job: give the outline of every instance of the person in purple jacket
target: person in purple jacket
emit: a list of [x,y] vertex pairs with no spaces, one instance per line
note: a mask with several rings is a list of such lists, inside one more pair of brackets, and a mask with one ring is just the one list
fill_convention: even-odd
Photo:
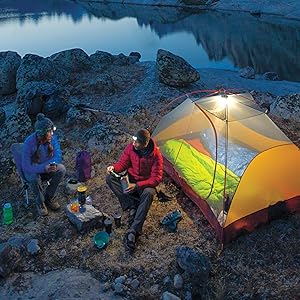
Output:
[[[33,191],[36,201],[37,211],[40,216],[46,216],[48,213],[47,207],[52,210],[56,210],[60,208],[59,204],[54,198],[57,188],[66,173],[66,169],[62,163],[62,154],[57,136],[54,133],[55,128],[53,122],[43,114],[39,113],[37,116],[35,124],[35,132],[33,133],[25,139],[22,156],[22,167],[25,177]],[[41,184],[42,180],[47,180],[51,183],[46,187],[44,194]]]

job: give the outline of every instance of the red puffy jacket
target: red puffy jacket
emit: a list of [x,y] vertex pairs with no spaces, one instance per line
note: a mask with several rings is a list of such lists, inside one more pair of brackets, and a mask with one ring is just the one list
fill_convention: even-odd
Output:
[[140,157],[134,149],[134,147],[132,143],[127,146],[121,156],[118,162],[113,165],[115,172],[119,173],[128,170],[128,172],[137,184],[138,188],[155,187],[162,181],[163,169],[163,159],[160,151],[153,140],[151,138],[149,143],[153,143],[153,151],[148,156],[144,156]]

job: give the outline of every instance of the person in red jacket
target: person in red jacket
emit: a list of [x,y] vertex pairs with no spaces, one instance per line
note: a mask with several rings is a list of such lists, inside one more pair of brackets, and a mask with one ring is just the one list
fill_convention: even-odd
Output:
[[[117,197],[123,210],[129,210],[129,229],[125,238],[127,248],[132,251],[135,249],[136,239],[138,235],[142,232],[142,228],[156,191],[155,187],[162,181],[163,169],[163,159],[160,151],[151,137],[149,131],[145,129],[141,129],[133,137],[133,143],[128,144],[123,152],[118,162],[107,167],[107,173],[106,182]],[[121,172],[128,171],[129,182],[128,187],[123,191],[118,173],[123,173]]]

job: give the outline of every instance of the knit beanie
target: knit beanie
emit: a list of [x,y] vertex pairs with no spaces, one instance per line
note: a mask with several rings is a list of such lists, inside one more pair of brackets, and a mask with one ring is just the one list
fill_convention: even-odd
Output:
[[40,137],[44,136],[48,131],[53,130],[54,130],[54,126],[53,122],[42,113],[38,113],[36,119],[35,125],[34,125],[36,133]]
[[138,131],[133,137],[133,139],[138,141],[139,142],[143,145],[147,145],[149,143],[150,139],[150,132],[146,129],[142,129]]

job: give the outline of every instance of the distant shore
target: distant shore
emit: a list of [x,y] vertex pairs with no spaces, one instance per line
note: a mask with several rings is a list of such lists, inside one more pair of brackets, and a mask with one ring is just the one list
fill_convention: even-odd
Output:
[[[261,1],[245,0],[208,0],[196,1],[174,0],[105,0],[93,0],[92,2],[107,3],[113,3],[126,4],[137,5],[160,6],[190,7],[194,8],[203,9],[242,11],[249,12],[258,16],[262,14],[271,15],[277,16],[300,21],[300,4],[298,0],[273,0],[265,1],[262,4]],[[74,2],[91,2],[90,0],[80,0]]]

